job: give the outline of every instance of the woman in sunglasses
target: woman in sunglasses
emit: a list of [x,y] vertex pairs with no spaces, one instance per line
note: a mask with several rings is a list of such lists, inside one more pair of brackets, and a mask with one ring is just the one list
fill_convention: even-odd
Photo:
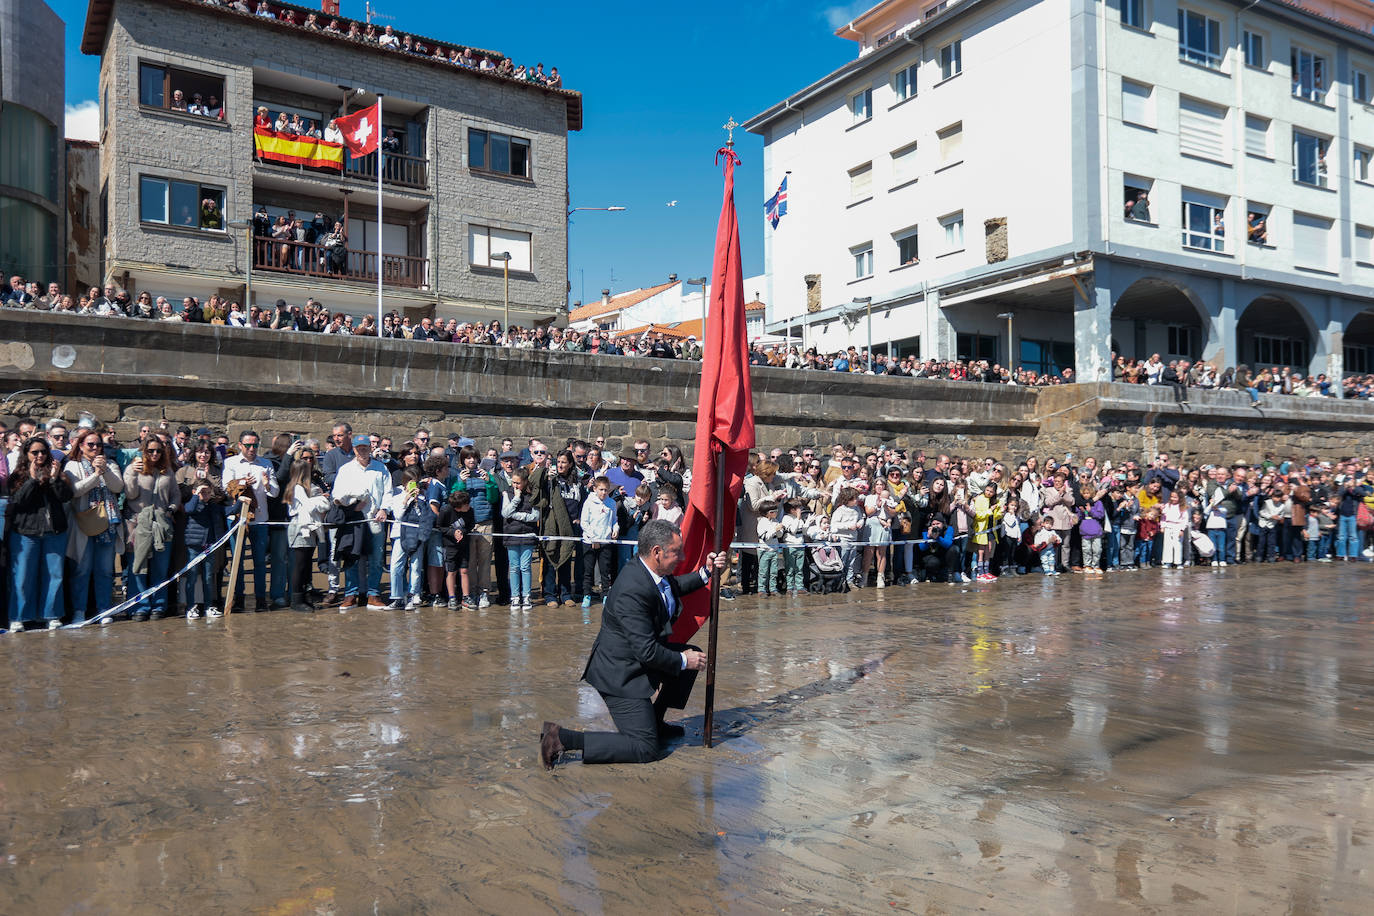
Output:
[[11,587],[8,612],[10,631],[21,632],[26,622],[46,621],[49,629],[60,627],[63,611],[64,560],[68,525],[67,507],[73,496],[72,487],[53,462],[51,449],[45,439],[34,437],[22,443],[17,461],[8,478],[9,498],[7,525],[11,562]]
[[[206,438],[197,441],[192,448],[190,462],[178,469],[175,474],[180,504],[184,513],[182,539],[187,560],[203,551],[225,533],[227,522],[224,511],[229,500],[223,489],[221,467],[213,443]],[[198,564],[182,581],[183,601],[188,619],[196,619],[203,615],[212,618],[223,616],[218,609],[217,573],[223,551],[222,547],[215,554]]]
[[[172,471],[172,462],[168,446],[159,438],[151,437],[144,444],[138,458],[134,459],[125,470],[124,477],[128,531],[127,549],[132,555],[129,566],[132,589],[137,595],[166,579],[172,554],[174,535],[173,518],[179,506],[179,495]],[[167,588],[136,601],[132,609],[133,620],[161,619],[167,616],[168,599]]]
[[125,486],[117,465],[105,455],[100,433],[93,429],[81,429],[73,441],[64,472],[75,493],[71,506],[73,521],[77,514],[103,509],[107,530],[88,536],[79,524],[69,524],[67,555],[74,563],[73,577],[69,585],[69,599],[72,609],[72,623],[84,622],[94,592],[94,609],[98,614],[113,605],[114,554],[123,540],[123,528],[117,501]]

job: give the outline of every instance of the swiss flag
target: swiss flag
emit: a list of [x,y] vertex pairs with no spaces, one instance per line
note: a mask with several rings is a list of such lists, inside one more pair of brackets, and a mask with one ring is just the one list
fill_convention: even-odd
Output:
[[379,105],[375,104],[349,115],[337,118],[336,126],[342,132],[344,144],[353,156],[363,156],[378,150],[380,136]]

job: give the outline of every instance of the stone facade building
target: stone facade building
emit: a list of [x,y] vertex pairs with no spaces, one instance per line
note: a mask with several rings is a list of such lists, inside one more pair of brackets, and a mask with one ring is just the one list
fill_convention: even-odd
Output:
[[[433,48],[463,49],[458,43],[409,35],[429,53],[405,53],[344,36],[355,22],[339,17],[340,34],[305,27],[315,10],[272,2],[270,17],[239,12],[232,6],[186,0],[91,0],[82,43],[83,53],[100,55],[100,198],[105,276],[124,287],[179,298],[217,293],[242,300],[251,265],[252,300],[266,306],[280,297],[296,305],[313,295],[327,306],[358,315],[375,309],[378,250],[376,156],[355,159],[344,152],[341,166],[321,167],[270,159],[255,147],[255,114],[298,116],[320,130],[333,118],[371,105],[383,94],[383,127],[397,142],[383,169],[382,271],[386,307],[415,315],[432,311],[441,317],[500,318],[504,301],[503,263],[490,255],[509,250],[511,320],[524,325],[552,317],[563,303],[566,286],[567,135],[581,127],[581,95],[454,65],[432,55]],[[293,212],[308,224],[319,214],[326,229],[347,218],[347,258],[331,266],[320,240],[284,249],[246,228],[263,209],[270,219]],[[198,96],[210,115],[180,110]],[[503,59],[499,52],[471,49],[478,58]]]

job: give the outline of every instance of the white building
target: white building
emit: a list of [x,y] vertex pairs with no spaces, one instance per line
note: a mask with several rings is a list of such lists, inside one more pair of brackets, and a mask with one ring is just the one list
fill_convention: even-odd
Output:
[[[677,274],[670,274],[667,283],[613,294],[610,289],[602,289],[602,299],[584,304],[576,303],[569,315],[569,327],[582,332],[597,330],[612,337],[659,333],[680,341],[690,336],[704,342],[703,319],[711,288],[703,279],[680,281]],[[746,331],[751,341],[764,338],[766,308],[759,298],[767,278],[761,275],[743,280],[746,303]]]
[[[859,45],[858,58],[751,119],[745,126],[765,139],[765,198],[788,178],[788,215],[765,231],[766,300],[773,333],[801,323],[802,341],[825,352],[866,344],[871,307],[873,347],[930,358],[985,357],[1044,372],[1075,365],[1081,381],[1109,380],[1109,354],[1204,358],[1218,365],[1295,364],[1315,372],[1374,371],[1374,107],[1374,6],[1362,0],[1326,0],[1321,12],[1269,0],[1249,4],[1224,0],[968,0],[955,4],[886,0],[836,32]],[[1126,203],[1148,191],[1149,221],[1127,218]],[[1265,220],[1266,235],[1245,232],[1250,220]]]

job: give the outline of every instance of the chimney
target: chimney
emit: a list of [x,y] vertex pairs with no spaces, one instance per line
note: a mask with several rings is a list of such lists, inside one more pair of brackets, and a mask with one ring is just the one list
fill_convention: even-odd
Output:
[[675,283],[678,279],[678,275],[675,273],[669,273],[668,278],[669,282]]
[[602,305],[609,305],[610,299],[610,289],[602,289]]

